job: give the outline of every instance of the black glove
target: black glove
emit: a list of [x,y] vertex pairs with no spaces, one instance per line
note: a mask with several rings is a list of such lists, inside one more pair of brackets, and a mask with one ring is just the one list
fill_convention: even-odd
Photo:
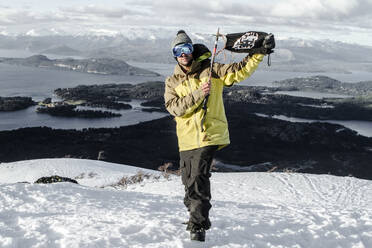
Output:
[[263,45],[262,46],[267,49],[271,49],[271,50],[275,48],[275,39],[273,34],[267,34],[269,35],[265,36],[263,43]]
[[251,56],[255,54],[261,54],[266,55],[270,54],[274,52],[272,49],[261,47],[262,48],[253,49],[249,54],[249,56]]
[[262,46],[258,48],[253,48],[249,53],[250,57],[251,56],[254,54],[261,54],[266,55],[270,54],[274,52],[273,50],[275,47],[275,39],[273,34],[270,34],[266,35],[262,43]]

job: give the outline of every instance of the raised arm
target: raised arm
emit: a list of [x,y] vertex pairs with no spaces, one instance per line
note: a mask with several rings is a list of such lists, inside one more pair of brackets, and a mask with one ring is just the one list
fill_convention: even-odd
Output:
[[250,76],[257,68],[260,62],[263,60],[264,56],[263,54],[255,54],[251,56],[246,56],[242,61],[237,63],[226,64],[214,63],[214,70],[223,82],[225,86],[230,86],[235,83],[240,82],[244,80]]

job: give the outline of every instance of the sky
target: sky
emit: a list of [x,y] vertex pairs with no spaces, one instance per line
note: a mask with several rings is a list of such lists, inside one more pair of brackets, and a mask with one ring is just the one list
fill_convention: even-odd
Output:
[[145,0],[66,0],[62,1],[42,0],[0,0],[0,34],[9,35],[23,34],[34,35],[41,35],[50,33],[61,34],[81,34],[88,33],[109,35],[124,34],[141,30],[145,32],[150,30],[157,36],[172,35],[179,29],[184,29],[188,32],[199,33],[215,33],[218,26],[223,33],[240,32],[255,30],[273,33],[279,38],[286,38],[291,37],[309,39],[326,39],[368,45],[372,44],[372,0],[308,0],[304,1],[296,0],[229,0],[191,0],[185,1],[165,0],[161,1]]

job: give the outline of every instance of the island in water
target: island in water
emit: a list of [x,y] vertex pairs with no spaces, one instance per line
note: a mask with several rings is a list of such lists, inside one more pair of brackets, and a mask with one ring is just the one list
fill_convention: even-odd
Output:
[[138,67],[132,66],[121,60],[110,58],[101,58],[79,59],[68,58],[62,59],[50,59],[44,55],[35,55],[25,58],[8,58],[0,57],[0,63],[4,63],[8,64],[52,69],[73,71],[87,73],[105,75],[115,75],[138,76],[161,76],[158,73]]

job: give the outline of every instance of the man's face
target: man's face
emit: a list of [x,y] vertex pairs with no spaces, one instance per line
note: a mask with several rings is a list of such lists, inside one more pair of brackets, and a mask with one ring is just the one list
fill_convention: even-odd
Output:
[[192,62],[193,58],[192,54],[187,54],[189,55],[182,53],[183,54],[179,57],[177,57],[177,60],[180,65],[185,66],[190,66]]

